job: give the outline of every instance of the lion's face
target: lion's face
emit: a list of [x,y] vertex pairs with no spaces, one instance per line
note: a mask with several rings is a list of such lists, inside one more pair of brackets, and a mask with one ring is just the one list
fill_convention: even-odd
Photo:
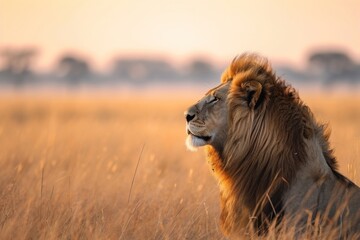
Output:
[[198,147],[206,145],[211,145],[216,148],[222,145],[226,139],[228,119],[228,110],[226,102],[230,82],[226,83],[223,83],[207,92],[207,94],[199,101],[185,112],[187,136],[186,143],[187,147],[191,150],[194,150]]

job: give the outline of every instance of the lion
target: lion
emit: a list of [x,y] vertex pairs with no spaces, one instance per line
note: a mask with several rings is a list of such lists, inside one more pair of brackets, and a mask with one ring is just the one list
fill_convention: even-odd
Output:
[[275,74],[267,59],[258,55],[246,53],[235,58],[222,75],[220,84],[207,92],[203,98],[185,112],[187,135],[186,144],[189,149],[194,150],[201,146],[205,146],[209,163],[220,185],[221,212],[220,221],[222,230],[226,236],[236,239],[251,235],[262,236],[266,235],[271,227],[280,231],[285,228],[295,227],[296,234],[303,233],[313,226],[313,234],[325,234],[325,229],[336,232],[335,236],[343,238],[360,233],[360,188],[339,172],[336,159],[329,145],[329,132],[326,126],[318,123],[310,110],[299,97],[296,90]]

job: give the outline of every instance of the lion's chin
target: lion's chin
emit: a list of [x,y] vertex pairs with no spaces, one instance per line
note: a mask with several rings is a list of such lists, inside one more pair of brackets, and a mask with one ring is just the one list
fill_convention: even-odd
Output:
[[189,134],[186,140],[186,144],[187,148],[191,151],[197,151],[197,148],[203,146],[207,145],[209,140],[210,140],[210,137],[201,138],[193,135],[191,134]]

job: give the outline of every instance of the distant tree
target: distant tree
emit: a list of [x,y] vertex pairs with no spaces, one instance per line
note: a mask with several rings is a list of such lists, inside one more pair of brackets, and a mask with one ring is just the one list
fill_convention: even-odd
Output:
[[59,60],[57,66],[57,71],[64,79],[68,80],[71,84],[75,85],[89,77],[90,77],[92,70],[91,72],[90,66],[87,60],[81,58],[70,54],[69,54],[62,56]]
[[37,50],[32,48],[20,49],[13,49],[7,48],[0,51],[0,55],[2,59],[3,65],[3,69],[2,71],[4,76],[9,79],[13,82],[15,86],[22,86],[26,80],[30,77],[33,72],[31,69],[35,58],[37,54]]
[[166,81],[171,80],[177,77],[177,73],[175,69],[167,62],[163,60],[153,59],[145,59],[123,58],[119,58],[114,61],[113,68],[113,75],[117,78],[124,80],[129,80],[134,83],[143,83],[148,80],[155,81]]
[[316,52],[309,56],[308,61],[308,66],[310,73],[316,76],[323,78],[326,84],[330,84],[337,81],[347,81],[354,82],[360,80],[360,76],[359,76],[356,63],[349,57],[346,53],[338,51],[330,51],[326,52]]
[[188,78],[195,79],[205,80],[209,80],[209,78],[213,78],[216,73],[216,69],[214,69],[213,65],[205,60],[201,59],[195,59],[188,65],[186,70]]

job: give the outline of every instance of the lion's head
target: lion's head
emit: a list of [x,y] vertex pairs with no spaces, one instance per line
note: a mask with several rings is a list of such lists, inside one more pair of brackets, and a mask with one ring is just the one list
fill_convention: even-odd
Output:
[[[193,150],[201,146],[209,145],[220,151],[224,149],[228,135],[234,135],[228,130],[233,127],[233,121],[238,121],[238,127],[244,126],[241,139],[237,140],[247,141],[249,137],[250,125],[257,121],[256,117],[260,117],[264,112],[266,101],[269,97],[271,85],[275,78],[271,68],[265,59],[253,54],[245,54],[234,59],[232,63],[223,74],[221,80],[221,84],[207,92],[204,97],[188,109],[185,113],[187,123],[186,127],[188,136],[186,142],[189,149]],[[289,97],[295,97],[295,92],[289,92]]]
[[[304,199],[307,188],[314,186],[334,187],[338,181],[344,189],[354,185],[337,171],[336,161],[329,147],[328,136],[323,125],[317,123],[310,110],[300,99],[296,91],[282,80],[276,76],[267,60],[254,54],[244,54],[234,59],[230,65],[223,73],[220,85],[208,91],[204,97],[185,112],[187,132],[188,136],[186,141],[188,148],[193,149],[202,146],[206,146],[207,156],[215,175],[219,179],[220,185],[222,211],[221,216],[222,227],[225,233],[230,236],[237,236],[246,232],[250,224],[260,231],[266,231],[268,224],[280,220],[285,213],[295,212],[290,208],[284,205],[300,206],[300,200]],[[316,203],[326,208],[326,204],[330,195],[322,190],[312,195],[309,206],[314,216],[324,210],[313,209],[311,204],[321,198],[323,202]],[[302,192],[297,198],[299,202],[291,202],[289,193]],[[357,194],[360,202],[360,193]]]

